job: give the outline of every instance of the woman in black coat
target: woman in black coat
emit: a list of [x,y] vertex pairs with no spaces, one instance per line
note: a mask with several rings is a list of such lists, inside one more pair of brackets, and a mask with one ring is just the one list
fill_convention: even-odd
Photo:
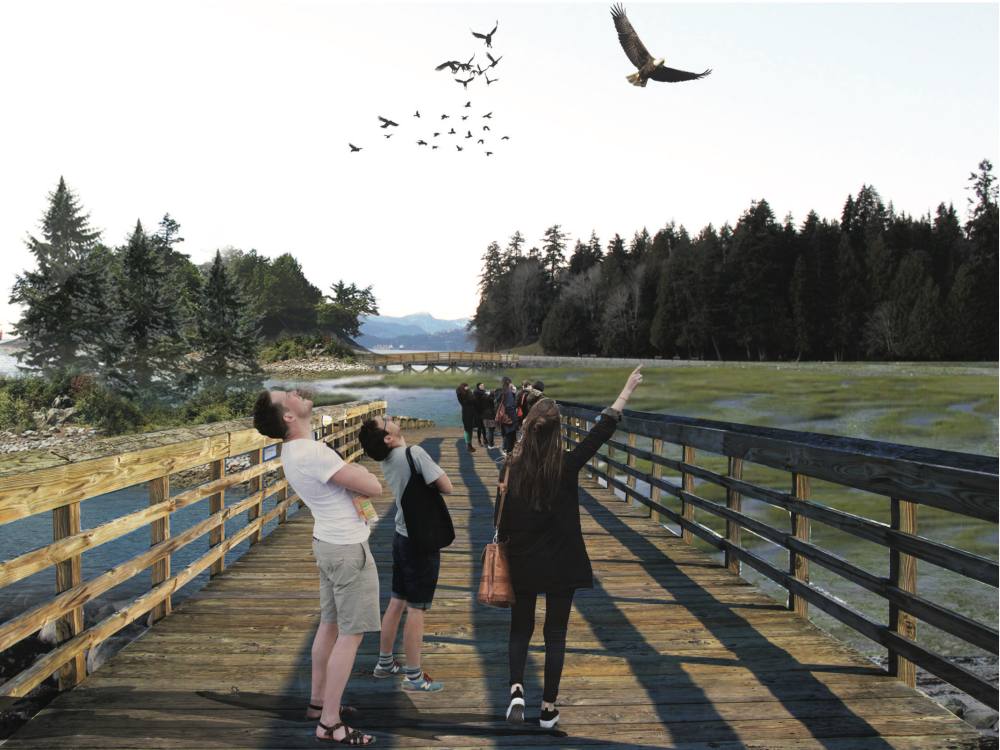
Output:
[[469,452],[475,452],[475,448],[472,444],[472,433],[476,430],[479,423],[479,413],[475,398],[467,383],[461,383],[456,390],[457,399],[461,407],[461,414],[465,439]]
[[493,447],[493,436],[495,424],[495,408],[491,394],[486,389],[484,383],[478,383],[473,393],[477,407],[479,419],[477,426],[477,436],[479,444],[485,447]]
[[544,627],[545,667],[540,726],[552,729],[559,720],[555,706],[564,661],[567,624],[575,588],[592,588],[592,570],[580,527],[578,473],[614,433],[622,410],[642,378],[639,366],[631,374],[615,403],[603,412],[597,423],[572,451],[563,450],[560,415],[556,402],[546,397],[537,401],[523,421],[523,436],[508,461],[507,492],[502,515],[498,520],[499,537],[506,541],[515,602],[512,608],[509,640],[510,702],[507,709],[508,722],[524,722],[524,672],[529,644],[534,628],[536,599],[540,592],[546,595],[546,611]]

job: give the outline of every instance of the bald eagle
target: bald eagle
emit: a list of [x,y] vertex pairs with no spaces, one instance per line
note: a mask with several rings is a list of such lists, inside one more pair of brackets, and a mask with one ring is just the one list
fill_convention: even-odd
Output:
[[654,59],[644,46],[627,17],[624,8],[619,4],[612,7],[611,12],[621,45],[630,61],[638,68],[637,72],[627,76],[627,80],[635,86],[645,87],[648,79],[665,82],[678,82],[699,79],[710,74],[712,69],[707,69],[701,73],[688,72],[664,66],[664,58]]

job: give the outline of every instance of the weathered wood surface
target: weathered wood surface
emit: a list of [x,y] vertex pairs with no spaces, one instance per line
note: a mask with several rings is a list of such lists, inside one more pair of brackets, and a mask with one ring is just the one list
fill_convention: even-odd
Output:
[[[498,469],[484,450],[468,455],[457,430],[420,430],[409,435],[435,456],[457,484],[450,503],[458,537],[444,553],[436,600],[426,619],[424,669],[447,685],[441,694],[402,693],[396,679],[376,680],[369,675],[379,649],[375,634],[365,636],[346,699],[363,713],[356,725],[378,737],[377,747],[565,747],[790,748],[976,748],[977,736],[969,726],[655,524],[644,508],[634,509],[587,479],[582,481],[581,520],[595,572],[595,589],[578,593],[571,619],[560,702],[563,735],[534,728],[513,729],[501,720],[507,691],[506,636],[510,613],[474,604],[481,549],[491,535],[492,497]],[[309,646],[318,617],[317,578],[310,550],[311,518],[301,511],[71,692],[64,693],[6,743],[10,748],[314,748],[313,723],[301,719],[309,694]],[[383,605],[390,591],[392,502],[384,497],[376,503],[383,518],[372,535],[372,548],[381,573]],[[540,610],[528,669],[528,719],[537,716],[543,655]]]

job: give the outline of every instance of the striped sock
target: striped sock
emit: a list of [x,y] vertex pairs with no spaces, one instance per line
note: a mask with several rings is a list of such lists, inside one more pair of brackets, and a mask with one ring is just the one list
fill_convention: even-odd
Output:
[[380,652],[379,657],[378,666],[387,669],[391,668],[393,664],[393,652],[385,653]]
[[422,670],[420,665],[415,667],[407,666],[404,667],[404,674],[406,678],[413,682],[419,682],[422,678]]

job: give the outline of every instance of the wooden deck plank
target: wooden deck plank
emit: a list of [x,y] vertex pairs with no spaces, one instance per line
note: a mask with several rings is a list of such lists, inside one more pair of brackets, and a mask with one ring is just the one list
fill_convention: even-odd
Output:
[[[457,530],[456,542],[444,552],[438,592],[426,620],[424,667],[447,685],[443,694],[403,694],[395,680],[375,680],[369,675],[379,647],[374,633],[365,636],[346,699],[363,711],[358,726],[378,736],[378,747],[664,747],[733,750],[737,747],[846,750],[977,747],[974,730],[918,692],[889,677],[861,655],[783,607],[589,480],[582,481],[581,521],[595,573],[595,589],[577,593],[571,618],[560,704],[564,732],[512,728],[501,721],[507,683],[506,642],[509,613],[473,603],[481,547],[492,535],[492,497],[498,469],[486,451],[466,454],[457,430],[424,430],[414,434],[451,475],[457,492],[448,498]],[[75,689],[60,696],[5,744],[12,748],[157,748],[314,747],[311,723],[300,719],[310,689],[309,645],[318,620],[317,577],[311,555],[311,518],[302,511]],[[370,541],[380,571],[383,605],[387,599],[391,565],[392,507],[389,497],[375,502],[382,518]],[[529,717],[536,711],[543,654],[540,619],[529,656]]]

